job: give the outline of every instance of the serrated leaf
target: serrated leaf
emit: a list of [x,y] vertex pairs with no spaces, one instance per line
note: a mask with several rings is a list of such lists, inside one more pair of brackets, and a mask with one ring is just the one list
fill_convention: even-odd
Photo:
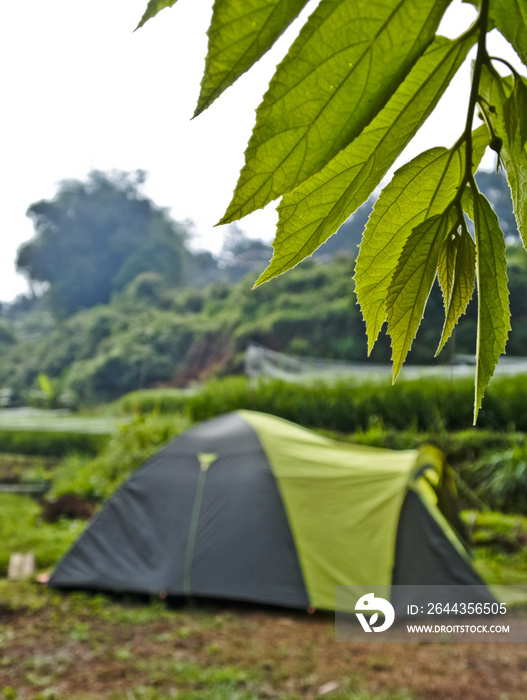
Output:
[[[365,230],[357,261],[355,278],[357,296],[366,325],[370,353],[386,317],[385,301],[396,266],[404,246],[413,228],[428,219],[443,212],[453,200],[463,179],[465,158],[465,146],[461,144],[450,150],[442,148],[431,149],[418,156],[397,171],[389,184],[385,187],[376,203]],[[487,127],[481,127],[473,133],[473,170],[477,169],[489,139]]]
[[463,227],[459,233],[448,235],[441,252],[438,270],[439,281],[443,278],[442,288],[448,284],[449,288],[447,293],[443,290],[445,301],[445,321],[436,356],[440,353],[449,338],[461,315],[464,314],[473,294],[475,282],[475,244],[467,229]]
[[268,51],[278,38],[298,15],[309,0],[215,0],[211,24],[208,32],[209,42],[205,68],[198,103],[194,117],[204,110],[227,88],[231,85]]
[[460,221],[456,220],[452,230],[446,238],[439,255],[438,268],[438,280],[442,291],[445,309],[447,309],[451,300],[455,274],[455,264],[460,238],[458,230]]
[[507,137],[510,142],[519,139],[519,147],[523,148],[527,140],[527,87],[520,76],[515,77],[513,90],[503,103],[503,119]]
[[144,25],[148,20],[152,18],[156,15],[163,9],[168,7],[172,7],[178,0],[149,0],[147,7],[136,29],[138,29]]
[[[481,95],[492,108],[492,111],[487,110],[487,116],[496,134],[501,138],[503,143],[500,155],[501,160],[504,166],[510,188],[517,225],[525,247],[527,247],[527,199],[525,195],[527,188],[527,154],[525,145],[521,146],[521,138],[509,139],[508,134],[510,130],[505,125],[505,115],[504,104],[510,96],[513,90],[513,78],[496,77],[483,67],[479,86]],[[527,120],[527,114],[519,115],[523,121]]]
[[386,308],[388,320],[388,333],[391,339],[394,382],[398,375],[418,330],[431,289],[436,275],[440,251],[447,235],[451,230],[455,220],[455,213],[450,210],[427,219],[412,230],[405,243],[391,282],[386,301]]
[[504,353],[510,327],[510,313],[508,295],[504,235],[499,226],[498,219],[487,199],[478,192],[473,191],[474,220],[476,239],[476,249],[478,296],[478,315],[476,385],[474,419],[475,423],[481,404],[484,391],[493,375],[500,355]]
[[228,223],[240,218],[293,189],[319,170],[354,139],[384,106],[417,60],[434,38],[436,28],[450,0],[379,0],[373,4],[354,0],[322,0],[311,16],[273,77],[270,87],[257,111],[257,121],[245,155],[245,162],[231,204],[220,223]]
[[518,116],[517,105],[514,93],[511,93],[507,99],[503,102],[503,113],[505,130],[506,130],[507,137],[511,142],[515,137],[516,131],[518,127]]
[[474,220],[474,205],[472,191],[469,187],[465,187],[462,197],[462,208],[468,217],[473,223]]
[[283,198],[278,208],[279,216],[273,259],[255,285],[261,284],[293,267],[324,243],[370,195],[433,109],[475,41],[474,36],[467,36],[454,42],[439,36],[419,61],[382,111],[349,146],[332,159],[324,169]]
[[520,140],[520,147],[523,148],[527,141],[527,85],[522,77],[518,76],[515,82],[514,90],[518,123],[517,130],[517,135]]
[[511,44],[518,54],[523,63],[527,66],[527,3],[523,0],[493,0],[490,4],[490,17],[493,21],[496,27]]

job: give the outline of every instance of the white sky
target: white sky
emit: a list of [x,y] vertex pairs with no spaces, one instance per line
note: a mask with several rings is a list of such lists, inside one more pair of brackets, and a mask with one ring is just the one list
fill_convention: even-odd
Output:
[[[197,101],[206,50],[206,31],[210,19],[212,0],[180,0],[173,8],[165,10],[134,33],[148,0],[26,0],[4,4],[0,35],[0,64],[4,67],[0,90],[3,106],[0,133],[1,185],[3,234],[0,240],[0,300],[10,300],[27,289],[24,278],[15,273],[16,249],[34,233],[25,211],[35,201],[54,197],[61,179],[84,178],[91,168],[133,170],[140,168],[150,173],[145,191],[158,205],[169,207],[175,220],[193,220],[199,246],[218,252],[225,227],[212,228],[229,204],[254,120],[254,111],[278,61],[284,55],[289,37],[282,37],[275,49],[197,119],[190,121]],[[468,69],[454,83],[451,94],[444,97],[442,113],[425,127],[426,132],[405,156],[406,160],[427,147],[452,144],[463,129],[464,114],[469,82]],[[239,226],[250,235],[272,241],[276,216],[273,205],[242,220]],[[456,1],[451,9],[447,34],[456,35],[475,17],[473,8]]]

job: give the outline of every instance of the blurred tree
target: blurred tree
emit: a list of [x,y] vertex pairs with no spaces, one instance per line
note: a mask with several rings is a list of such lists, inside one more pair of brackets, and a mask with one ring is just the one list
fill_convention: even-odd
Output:
[[513,210],[513,205],[509,186],[505,175],[501,172],[479,170],[476,175],[476,181],[482,193],[487,197],[499,219],[500,225],[507,239],[511,236],[515,238],[517,243],[521,242]]
[[51,309],[58,317],[65,317],[80,309],[108,302],[113,292],[123,289],[142,272],[156,272],[171,286],[184,285],[186,272],[191,255],[185,245],[187,234],[185,227],[170,220],[167,212],[142,195],[140,189],[145,179],[143,170],[132,173],[91,171],[86,182],[74,180],[63,181],[54,199],[37,202],[29,207],[27,214],[33,221],[36,236],[18,249],[17,268],[24,273],[32,284],[44,283]]
[[195,287],[202,287],[220,279],[220,271],[218,266],[218,262],[211,252],[206,250],[193,250],[190,262],[188,281],[188,286]]
[[219,264],[230,282],[236,282],[250,272],[261,272],[267,265],[272,255],[272,249],[270,245],[259,239],[250,238],[234,223],[227,230],[220,253]]

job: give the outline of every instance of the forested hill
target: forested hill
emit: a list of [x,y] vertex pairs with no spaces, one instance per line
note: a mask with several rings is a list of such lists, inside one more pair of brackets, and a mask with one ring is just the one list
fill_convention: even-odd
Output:
[[[332,247],[279,278],[252,291],[252,284],[269,259],[270,246],[247,239],[235,227],[230,231],[220,260],[205,252],[193,252],[188,244],[189,234],[139,193],[139,182],[121,174],[114,178],[94,173],[88,183],[65,183],[54,201],[37,203],[28,210],[35,221],[36,237],[19,251],[19,267],[41,285],[42,295],[6,306],[0,324],[0,387],[4,403],[20,404],[39,398],[53,404],[66,395],[73,404],[102,403],[139,388],[163,384],[181,386],[215,375],[242,371],[244,351],[251,340],[283,352],[357,362],[366,359],[366,335],[353,287],[354,256],[364,213],[330,241]],[[441,355],[434,361],[444,309],[439,288],[434,288],[409,360],[414,363],[449,362],[454,353],[474,354],[477,309],[474,301]],[[510,231],[509,282],[513,329],[508,344],[508,354],[525,355],[527,332],[527,259]],[[107,238],[101,237],[115,252],[111,265],[87,239],[94,216],[105,229]],[[102,189],[108,211],[113,197],[125,211],[125,218],[106,215],[100,200],[93,208],[90,196]],[[386,337],[381,338],[371,358],[378,362],[389,362],[390,350]],[[105,269],[106,283],[94,284],[101,265]],[[70,265],[57,263],[81,249]],[[139,227],[133,213],[142,212],[143,230]]]
[[[366,357],[366,343],[362,318],[354,296],[352,278],[354,262],[352,257],[341,254],[328,263],[309,261],[271,283],[251,291],[252,274],[236,283],[217,282],[202,288],[165,288],[145,275],[108,303],[80,311],[63,320],[55,321],[48,312],[35,311],[20,315],[15,324],[4,321],[1,327],[0,385],[18,404],[27,401],[29,392],[39,389],[38,374],[47,374],[56,395],[66,393],[76,402],[87,403],[108,401],[130,390],[160,384],[185,385],[212,375],[240,371],[244,349],[253,340],[280,351],[358,362]],[[508,345],[510,354],[524,355],[527,344],[527,266],[524,256],[519,252],[511,257],[509,269],[513,328]],[[437,331],[443,304],[439,290],[434,289],[410,359],[418,363],[431,362],[438,342]],[[472,302],[456,333],[437,361],[448,361],[453,352],[474,354],[477,307]],[[375,348],[373,360],[386,362],[390,359],[390,350],[386,337]]]

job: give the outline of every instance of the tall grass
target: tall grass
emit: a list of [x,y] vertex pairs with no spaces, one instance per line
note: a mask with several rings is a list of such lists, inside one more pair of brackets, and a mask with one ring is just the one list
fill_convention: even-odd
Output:
[[109,440],[109,435],[87,433],[59,432],[32,430],[0,430],[0,452],[29,455],[54,456],[61,457],[71,453],[81,453],[91,455],[97,454]]
[[478,494],[482,500],[494,509],[506,512],[527,513],[527,442],[524,436],[514,435],[509,439],[509,443],[506,449],[486,453],[463,470],[462,475],[467,482]]
[[174,389],[153,389],[131,392],[122,397],[117,403],[117,409],[122,412],[129,414],[170,413],[175,413],[183,411],[185,407],[189,393],[188,390]]
[[42,521],[40,505],[30,497],[17,494],[0,493],[0,575],[5,575],[7,571],[10,555],[15,552],[27,553],[34,552],[38,569],[52,566],[62,556],[85,527],[85,523],[81,521],[61,520],[56,524],[51,525]]
[[56,468],[54,481],[50,496],[55,497],[71,492],[89,500],[103,501],[110,497],[121,484],[130,476],[132,472],[173,437],[189,427],[188,420],[182,416],[161,416],[154,414],[147,416],[138,415],[130,424],[121,426],[101,452],[93,459],[80,455],[70,455]]
[[[359,382],[342,381],[330,386],[321,384],[307,386],[268,380],[251,385],[245,377],[232,377],[210,381],[201,391],[187,398],[186,409],[191,421],[196,422],[237,409],[250,409],[270,413],[307,426],[348,433],[367,429],[374,420],[391,429],[401,430],[410,429],[418,431],[463,430],[471,427],[473,419],[473,379],[464,378],[453,381],[434,377],[416,380],[400,380],[393,386],[387,382]],[[527,392],[527,376],[496,378],[488,389],[478,420],[478,428],[527,431],[527,412],[524,405]]]
[[520,515],[507,515],[497,512],[487,512],[465,511],[462,515],[468,529],[473,546],[474,560],[474,565],[482,577],[487,583],[509,585],[524,585],[527,578],[527,549],[523,543],[527,534],[527,518]]

